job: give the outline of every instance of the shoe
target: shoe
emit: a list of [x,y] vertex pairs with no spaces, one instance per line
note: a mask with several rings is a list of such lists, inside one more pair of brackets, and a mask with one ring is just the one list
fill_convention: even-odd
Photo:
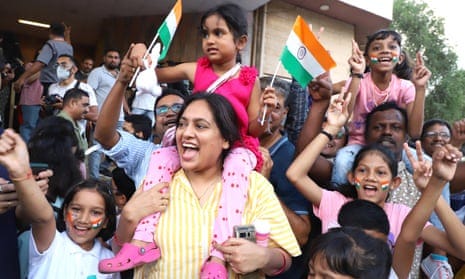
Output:
[[453,271],[445,256],[435,254],[431,254],[421,262],[421,268],[427,277],[431,279],[453,279],[454,276]]
[[150,263],[155,261],[159,259],[161,255],[159,247],[156,247],[155,243],[148,244],[144,247],[139,247],[129,243],[125,243],[121,249],[115,257],[108,259],[101,260],[99,263],[99,272],[104,273],[111,273],[118,272],[131,269],[137,266],[141,265],[145,263]]
[[228,273],[225,266],[224,265],[217,262],[210,261],[206,261],[201,270],[200,278],[203,279],[227,279],[228,277]]

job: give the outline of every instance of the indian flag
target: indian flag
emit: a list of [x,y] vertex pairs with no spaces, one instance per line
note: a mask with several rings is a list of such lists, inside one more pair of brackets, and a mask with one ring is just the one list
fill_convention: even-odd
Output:
[[159,58],[159,61],[163,60],[167,53],[182,15],[182,1],[178,0],[173,8],[168,15],[165,20],[159,28],[157,33],[163,45],[163,48]]
[[298,16],[294,24],[293,29],[290,34],[286,43],[286,45],[281,55],[281,61],[287,71],[305,88],[311,80],[316,77],[336,66],[336,64],[331,57],[328,52],[320,43],[301,16]]

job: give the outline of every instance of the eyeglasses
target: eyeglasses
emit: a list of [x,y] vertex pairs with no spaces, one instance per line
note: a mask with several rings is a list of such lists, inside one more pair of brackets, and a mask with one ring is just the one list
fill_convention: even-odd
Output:
[[346,130],[342,129],[335,135],[335,139],[343,139],[345,136],[345,131]]
[[428,132],[423,136],[430,138],[440,137],[444,139],[447,139],[451,137],[449,133],[445,132]]
[[183,105],[184,104],[176,103],[170,106],[164,105],[163,105],[155,109],[156,113],[156,115],[161,116],[159,115],[164,115],[168,113],[168,110],[170,110],[175,113],[179,113]]

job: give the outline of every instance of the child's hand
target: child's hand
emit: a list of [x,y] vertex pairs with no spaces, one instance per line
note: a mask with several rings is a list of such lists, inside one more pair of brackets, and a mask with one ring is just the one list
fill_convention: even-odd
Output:
[[353,39],[352,41],[352,54],[348,61],[349,64],[351,69],[351,73],[362,74],[364,73],[366,65],[366,62],[363,53],[359,48],[358,44]]
[[450,143],[451,144],[456,147],[459,148],[465,143],[465,119],[455,121],[452,127],[452,133]]
[[0,137],[0,164],[6,167],[9,173],[11,179],[16,178],[21,178],[30,173],[29,156],[26,144],[19,135],[11,129],[6,129]]
[[262,104],[267,106],[268,107],[268,111],[270,112],[275,109],[275,108],[277,104],[277,99],[276,95],[275,90],[274,88],[267,86],[269,87],[266,87],[262,95],[261,100]]
[[462,153],[455,147],[449,144],[445,145],[445,146],[437,148],[434,152],[432,157],[433,159],[433,176],[439,179],[449,181],[453,178],[456,170],[457,164],[462,157]]
[[[136,44],[132,44],[132,49],[130,49],[128,57],[131,61],[137,68],[137,66],[142,67],[143,70],[145,66],[143,60],[145,54],[147,50],[147,47],[142,43],[138,43]],[[153,63],[152,62],[150,56],[147,57],[149,64]],[[155,64],[158,61],[154,61]]]
[[424,62],[422,56],[420,52],[416,52],[416,64],[413,72],[412,81],[414,83],[416,87],[425,87],[427,83],[431,76],[431,72],[429,70],[424,64]]
[[326,123],[325,130],[330,126],[332,126],[335,133],[340,130],[340,128],[347,122],[349,115],[348,108],[348,104],[350,101],[351,95],[350,91],[346,94],[339,94],[338,98],[334,100],[330,105],[327,111],[327,119]]
[[272,167],[273,167],[273,161],[270,154],[268,149],[264,147],[260,146],[259,145],[259,150],[262,156],[263,160],[263,164],[262,168],[260,172],[262,175],[268,179],[269,179]]
[[404,143],[403,147],[410,162],[414,171],[413,175],[413,179],[417,188],[421,191],[425,189],[430,178],[432,173],[432,167],[431,162],[425,160],[423,154],[420,141],[415,141],[416,148],[416,152],[417,156],[416,160],[413,156],[407,143]]

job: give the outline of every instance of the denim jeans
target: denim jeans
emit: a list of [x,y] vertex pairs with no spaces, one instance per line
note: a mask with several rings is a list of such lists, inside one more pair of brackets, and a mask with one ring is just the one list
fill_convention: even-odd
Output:
[[21,109],[23,118],[23,122],[20,126],[19,131],[20,129],[20,134],[26,143],[27,142],[28,142],[32,133],[36,127],[39,120],[40,105],[21,105]]

